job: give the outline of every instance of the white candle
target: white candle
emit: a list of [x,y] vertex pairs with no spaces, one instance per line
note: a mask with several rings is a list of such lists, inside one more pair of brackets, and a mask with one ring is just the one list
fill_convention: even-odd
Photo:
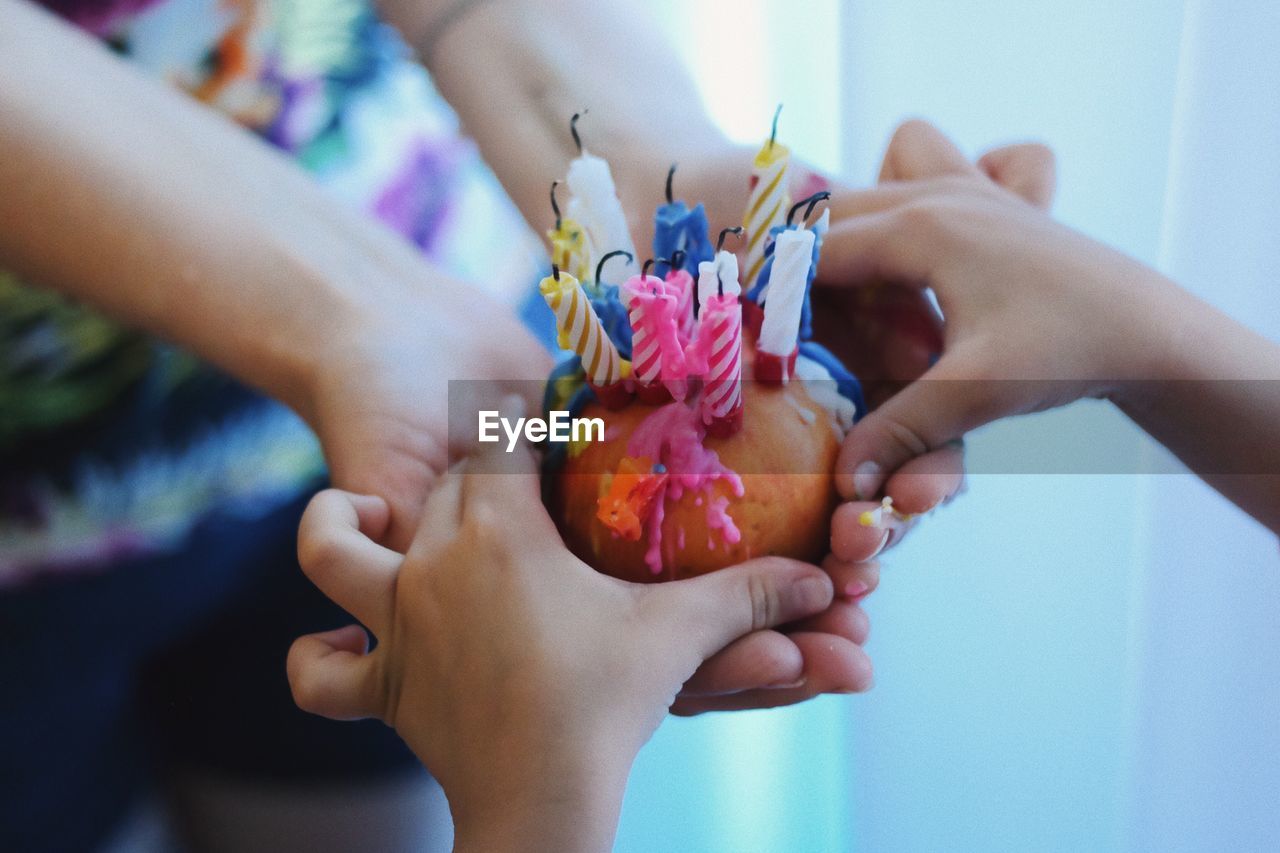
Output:
[[759,339],[759,349],[783,359],[787,358],[795,351],[815,235],[811,229],[787,229],[779,234],[775,243],[770,282]]
[[570,164],[566,181],[572,194],[567,213],[569,217],[582,224],[586,232],[589,269],[594,270],[601,257],[614,250],[624,250],[631,255],[632,261],[621,255],[609,259],[601,273],[606,281],[620,282],[640,273],[639,267],[635,261],[636,254],[623,209],[619,200],[609,166],[605,160],[584,152]]
[[699,263],[698,290],[699,305],[707,305],[711,297],[719,294],[722,281],[724,294],[737,297],[741,292],[737,257],[733,253],[721,250],[712,261]]

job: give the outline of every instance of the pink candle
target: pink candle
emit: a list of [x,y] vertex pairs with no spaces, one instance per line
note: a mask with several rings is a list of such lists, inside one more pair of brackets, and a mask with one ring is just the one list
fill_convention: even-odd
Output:
[[721,293],[709,298],[701,308],[698,339],[695,347],[699,366],[705,361],[705,373],[700,408],[703,421],[713,435],[725,436],[733,434],[741,427],[743,406],[742,399],[742,312],[737,296]]
[[653,276],[643,275],[630,278],[623,285],[632,331],[632,367],[638,394],[647,402],[662,402],[669,396],[680,399],[685,397],[687,375],[683,347],[679,339],[677,297],[670,293],[662,280]]
[[667,292],[676,298],[676,306],[677,328],[682,345],[687,345],[693,338],[695,321],[693,309],[693,300],[695,289],[693,277],[686,270],[673,270],[666,275],[664,284]]

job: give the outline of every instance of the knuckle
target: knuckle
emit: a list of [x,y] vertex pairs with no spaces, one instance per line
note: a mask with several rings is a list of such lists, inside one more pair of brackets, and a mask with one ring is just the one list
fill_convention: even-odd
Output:
[[931,199],[923,199],[904,206],[898,214],[899,227],[907,236],[919,240],[929,240],[943,231],[947,223],[947,211],[938,203]]
[[759,630],[774,624],[778,611],[779,605],[772,586],[765,582],[764,578],[757,574],[750,574],[747,579],[747,590],[750,601],[752,617],[752,630]]
[[886,418],[882,425],[882,433],[889,444],[899,451],[904,458],[911,458],[921,455],[930,449],[929,443],[919,431],[910,425],[895,418]]

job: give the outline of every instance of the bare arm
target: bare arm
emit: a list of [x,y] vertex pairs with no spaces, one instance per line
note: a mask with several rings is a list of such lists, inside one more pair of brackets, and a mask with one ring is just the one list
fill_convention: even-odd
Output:
[[0,263],[40,283],[56,288],[121,320],[177,342],[301,410],[324,349],[365,304],[402,298],[409,286],[438,289],[441,302],[457,301],[432,270],[396,235],[331,199],[298,167],[242,129],[163,84],[144,78],[90,39],[41,10],[16,0],[0,0],[0,193]]
[[437,84],[526,218],[540,231],[552,224],[547,192],[551,179],[563,176],[576,151],[568,131],[568,117],[585,108],[591,110],[581,126],[586,146],[610,160],[638,247],[649,245],[652,210],[661,200],[664,176],[672,161],[681,164],[677,188],[687,199],[705,201],[713,227],[737,223],[745,204],[751,152],[731,145],[709,119],[689,74],[641,4],[584,0],[480,0],[438,34],[434,28],[453,3],[448,0],[383,0],[383,12],[412,45],[430,45],[427,62]]

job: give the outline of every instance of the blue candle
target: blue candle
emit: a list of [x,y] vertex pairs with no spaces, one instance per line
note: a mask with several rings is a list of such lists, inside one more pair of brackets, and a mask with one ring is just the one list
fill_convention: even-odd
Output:
[[[776,239],[778,234],[787,229],[796,230],[804,227],[809,214],[817,203],[829,197],[831,193],[824,191],[801,201],[794,205],[785,225],[776,226],[771,229],[765,252],[764,263],[755,285],[747,294],[750,299],[763,307],[767,303],[769,282],[771,277]],[[812,257],[806,282],[805,293],[802,306],[798,340],[803,341],[808,340],[812,334],[811,288],[815,278],[823,239],[827,230],[829,221],[829,211],[824,211],[823,215],[809,230],[814,232],[815,238],[813,242]],[[795,213],[804,205],[808,206],[805,216],[795,222]]]
[[[672,190],[672,180],[675,169],[674,164],[668,172],[666,187],[666,203],[658,207],[655,214],[653,253],[655,259],[670,259],[675,257],[675,252],[680,251],[684,253],[680,268],[696,274],[700,262],[713,260],[714,254],[709,237],[709,226],[704,207],[700,202],[691,209],[682,201],[674,201]],[[658,260],[655,267],[655,275],[665,278],[669,270],[669,265]]]

